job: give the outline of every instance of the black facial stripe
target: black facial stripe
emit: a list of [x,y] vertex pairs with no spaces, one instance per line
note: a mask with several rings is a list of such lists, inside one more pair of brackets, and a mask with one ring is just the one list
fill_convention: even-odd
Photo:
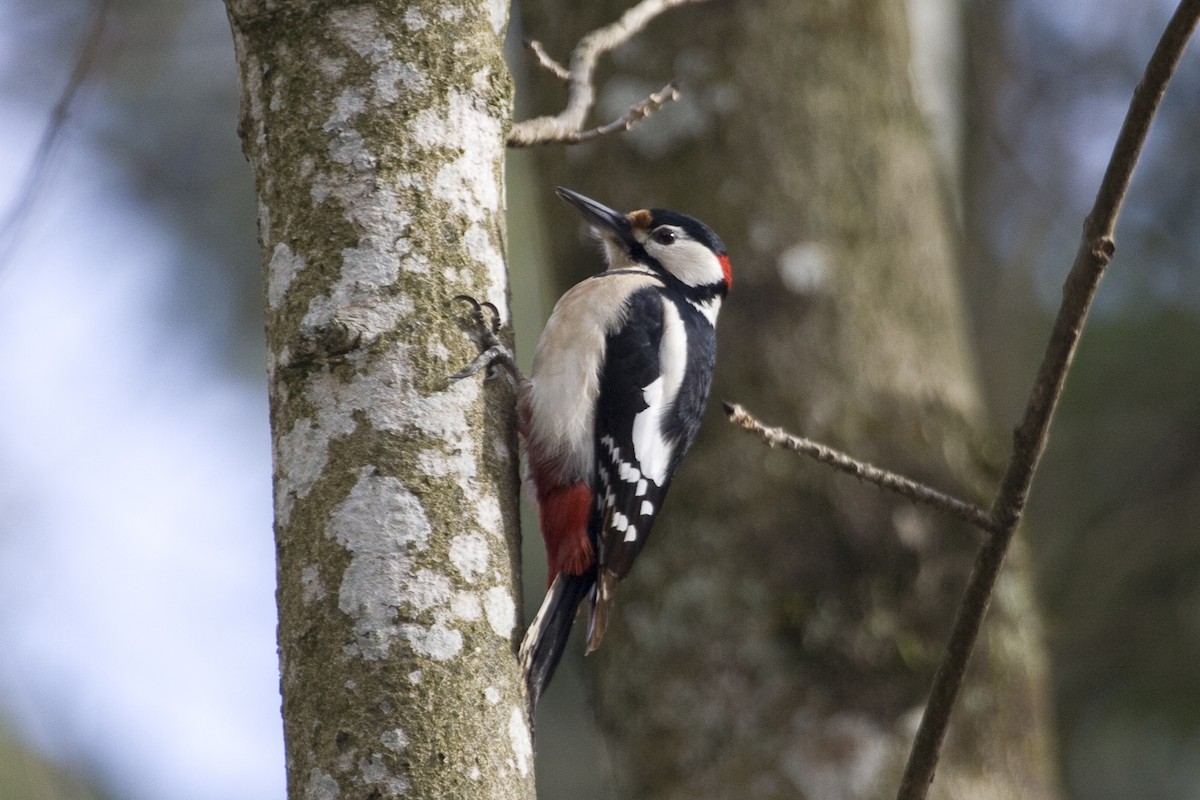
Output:
[[727,252],[722,240],[706,225],[693,217],[676,212],[660,209],[650,209],[652,229],[664,225],[669,225],[677,227],[684,231],[689,237],[703,244],[715,253],[723,255]]

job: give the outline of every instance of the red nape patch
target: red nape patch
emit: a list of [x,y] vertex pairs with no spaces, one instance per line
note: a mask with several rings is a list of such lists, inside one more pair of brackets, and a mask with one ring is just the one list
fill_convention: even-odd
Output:
[[592,494],[588,484],[580,482],[552,488],[539,497],[539,513],[541,529],[547,552],[548,572],[547,587],[560,572],[576,575],[581,575],[593,567],[595,555],[588,534],[587,528],[592,504]]
[[724,279],[727,287],[731,289],[732,283],[732,271],[730,262],[727,255],[722,254],[717,257],[723,271]]

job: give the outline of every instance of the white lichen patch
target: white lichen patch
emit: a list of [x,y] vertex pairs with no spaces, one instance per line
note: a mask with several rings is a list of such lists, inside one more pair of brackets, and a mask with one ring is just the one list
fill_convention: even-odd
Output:
[[[327,293],[312,298],[302,324],[306,328],[321,327],[336,319],[352,325],[369,341],[395,329],[405,317],[414,313],[415,305],[411,298],[388,291],[398,279],[401,263],[411,269],[408,241],[412,216],[401,207],[395,190],[385,186],[372,186],[375,182],[366,178],[335,181],[326,176],[319,176],[313,181],[312,194],[314,201],[319,203],[331,198],[337,200],[345,209],[346,220],[356,228],[372,232],[361,237],[355,247],[343,248],[339,276]],[[361,137],[355,132],[343,132],[331,145],[331,154],[339,161],[367,158]]]
[[490,264],[502,260],[502,256],[491,236],[483,226],[473,223],[467,230],[463,238],[464,249],[467,255],[474,260],[483,264]]
[[370,785],[379,783],[387,778],[388,772],[384,758],[381,754],[373,754],[360,760],[359,765],[360,773],[364,783]]
[[367,467],[344,501],[331,514],[325,533],[344,547],[352,555],[339,588],[339,609],[353,619],[356,640],[353,646],[362,657],[373,660],[385,657],[393,638],[399,635],[409,638],[395,620],[397,601],[436,604],[439,595],[448,592],[448,587],[428,578],[436,573],[413,576],[412,554],[427,548],[431,526],[419,501],[397,478],[377,476]]
[[380,737],[381,743],[388,749],[394,752],[401,752],[407,748],[410,742],[409,738],[402,729],[396,728],[384,732]]
[[508,731],[513,751],[513,764],[521,776],[528,775],[533,754],[531,737],[524,713],[518,708],[514,707],[510,716]]
[[451,603],[451,612],[454,618],[465,621],[476,621],[482,616],[482,604],[477,593],[469,591],[461,591],[456,593]]
[[372,76],[375,93],[375,99],[378,104],[386,106],[395,104],[403,96],[427,92],[431,84],[427,77],[415,64],[389,60],[379,66]]
[[422,681],[423,676],[421,670],[415,670],[406,675],[411,685],[419,685]]
[[301,581],[302,601],[307,604],[321,600],[328,594],[320,575],[319,565],[312,564],[303,568],[301,575]]
[[409,8],[405,13],[403,17],[403,22],[408,29],[412,31],[419,31],[428,26],[428,21],[418,8]]
[[354,87],[347,87],[341,91],[333,101],[333,111],[322,127],[326,132],[337,131],[347,126],[353,118],[363,113],[366,109],[366,100],[361,91]]
[[503,30],[507,22],[509,4],[504,0],[491,0],[488,6],[489,17],[494,32],[498,34]]
[[430,272],[430,262],[428,258],[425,254],[419,252],[415,252],[402,260],[402,266],[406,271],[419,274],[425,274]]
[[328,773],[320,769],[315,768],[310,771],[303,793],[304,800],[335,800],[340,797],[340,788],[336,780]]
[[[376,360],[374,370],[363,369],[347,380],[326,370],[312,374],[305,389],[306,399],[319,410],[317,420],[302,418],[276,442],[276,463],[280,465],[276,489],[276,514],[281,524],[287,524],[295,498],[305,498],[326,467],[330,443],[353,432],[356,426],[355,413],[364,413],[375,428],[388,431],[419,431],[447,442],[461,442],[471,437],[466,411],[476,400],[481,389],[477,381],[456,381],[445,391],[425,396],[412,385],[407,344],[393,343],[396,351]],[[480,492],[474,481],[475,461],[453,451],[439,460],[431,449],[421,463],[430,474],[452,478],[463,491],[467,502],[474,502]],[[400,296],[381,306],[356,306],[354,313],[347,312],[342,321],[349,320],[349,327],[365,340],[386,324],[381,316],[406,314],[408,299]],[[322,313],[315,301],[309,310],[314,318],[333,314],[328,305]]]
[[481,94],[486,94],[488,91],[492,72],[490,68],[484,67],[473,73],[471,77],[471,85],[474,90]]
[[509,639],[516,624],[516,614],[515,603],[509,590],[501,586],[496,586],[487,590],[484,595],[484,611],[490,627],[497,635]]
[[448,22],[456,22],[462,19],[464,15],[464,12],[462,8],[457,6],[445,6],[439,11],[441,19]]
[[289,432],[279,437],[276,443],[276,463],[278,472],[275,490],[275,509],[278,522],[283,525],[288,524],[294,500],[306,497],[326,466],[328,455],[328,444],[331,437],[349,433],[353,427],[342,424],[323,425],[307,418],[301,418],[295,422]]
[[300,255],[294,253],[286,243],[278,243],[274,248],[268,267],[268,278],[267,297],[270,309],[275,310],[280,306],[288,290],[299,271],[305,267],[305,259]]
[[452,658],[462,651],[463,640],[462,633],[439,622],[427,627],[413,623],[408,623],[398,626],[398,632],[410,645],[416,653],[427,656],[435,660],[442,661]]
[[[359,8],[335,11],[330,15],[336,35],[355,52],[376,67],[371,77],[372,96],[367,104],[377,109],[393,105],[404,96],[429,91],[430,79],[415,63],[398,61],[395,43],[380,23],[377,12],[368,8]],[[403,21],[410,31],[419,31],[429,24],[419,9],[411,8],[404,15]]]
[[[374,426],[384,430],[404,430],[415,426],[419,431],[446,442],[464,442],[471,436],[466,410],[474,405],[480,392],[480,382],[465,380],[451,383],[445,391],[426,396],[418,395],[411,384],[406,352],[382,358],[380,370],[369,390],[369,395],[359,407],[367,412]],[[451,474],[462,477],[468,482],[473,475],[474,465],[470,466],[471,474],[464,473],[467,468],[454,459]],[[396,348],[405,350],[406,345],[396,344]],[[471,484],[460,482],[460,486]]]
[[330,56],[315,52],[314,57],[310,58],[310,62],[316,64],[319,73],[326,81],[333,82],[340,81],[345,71],[348,62],[343,58]]
[[435,198],[447,204],[451,213],[471,222],[490,221],[501,208],[501,194],[497,175],[503,152],[500,120],[477,96],[451,89],[445,110],[425,109],[418,113],[410,124],[410,133],[418,146],[432,151],[449,151],[459,155],[440,168],[430,189]]
[[347,128],[342,128],[335,131],[331,139],[328,149],[331,158],[334,162],[352,167],[355,172],[362,174],[368,174],[374,171],[379,161],[367,148],[364,138],[358,131]]
[[461,576],[469,583],[473,583],[480,574],[486,570],[488,563],[489,550],[487,542],[482,535],[474,533],[456,535],[451,542],[449,550],[450,560]]
[[500,691],[494,687],[489,686],[484,691],[484,696],[489,705],[495,705],[499,703],[501,696]]
[[388,794],[392,796],[405,794],[408,789],[408,782],[406,778],[392,774],[389,768],[387,759],[381,754],[376,753],[359,760],[359,772],[363,783],[367,786],[379,786],[384,787]]
[[472,482],[476,475],[476,461],[469,450],[457,446],[448,451],[431,449],[425,449],[418,454],[417,463],[423,474],[433,477],[454,479],[459,489],[466,495],[473,494]]
[[329,15],[330,24],[335,36],[350,47],[355,53],[375,63],[380,63],[388,59],[392,53],[392,44],[383,32],[378,13],[372,7],[360,5],[332,11]]
[[428,610],[446,606],[452,599],[453,591],[449,580],[446,576],[428,569],[422,568],[413,573],[410,580],[400,587],[395,596],[396,606],[404,605],[419,613]]

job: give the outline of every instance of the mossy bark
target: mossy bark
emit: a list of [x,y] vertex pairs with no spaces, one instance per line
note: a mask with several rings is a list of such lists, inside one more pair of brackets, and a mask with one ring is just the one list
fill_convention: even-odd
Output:
[[495,2],[334,3],[228,0],[242,86],[241,136],[256,177],[265,288],[274,456],[280,655],[289,798],[533,797],[532,752],[514,649],[519,591],[516,455],[511,394],[500,381],[484,387],[478,378],[452,383],[447,377],[476,355],[452,297],[462,292],[507,308],[503,229],[503,135],[510,122],[510,82],[501,54],[507,7]]
[[[617,207],[666,206],[694,214],[712,225],[728,244],[734,267],[734,288],[722,314],[715,399],[737,400],[763,418],[959,494],[982,499],[995,480],[982,455],[990,446],[962,315],[952,224],[929,134],[911,87],[909,32],[902,3],[754,0],[689,7],[671,12],[614,57],[602,80],[600,118],[613,114],[674,76],[686,95],[626,136],[542,157],[548,183],[562,183]],[[711,411],[640,560],[618,591],[613,626],[595,665],[597,702],[624,797],[873,798],[892,796],[980,534],[788,453],[769,451]],[[984,631],[931,797],[1055,797],[1037,613],[1030,599],[1028,565],[1019,551],[1009,563]],[[561,57],[581,31],[613,16],[624,3],[605,3],[565,25],[561,3],[527,3],[526,32]],[[552,263],[591,262],[561,236]]]

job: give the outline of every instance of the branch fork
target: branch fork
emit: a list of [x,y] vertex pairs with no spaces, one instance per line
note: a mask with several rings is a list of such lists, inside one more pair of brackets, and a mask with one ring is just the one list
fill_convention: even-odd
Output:
[[574,144],[626,130],[681,96],[678,87],[672,82],[630,107],[624,115],[606,124],[588,129],[583,128],[595,101],[594,73],[599,57],[627,42],[655,18],[670,8],[702,0],[643,0],[627,11],[617,21],[592,31],[580,39],[570,57],[569,67],[565,67],[549,55],[541,44],[534,40],[526,40],[526,46],[533,54],[539,67],[567,85],[568,93],[567,105],[558,115],[538,117],[513,124],[507,141],[509,147],[522,147],[550,143]]

